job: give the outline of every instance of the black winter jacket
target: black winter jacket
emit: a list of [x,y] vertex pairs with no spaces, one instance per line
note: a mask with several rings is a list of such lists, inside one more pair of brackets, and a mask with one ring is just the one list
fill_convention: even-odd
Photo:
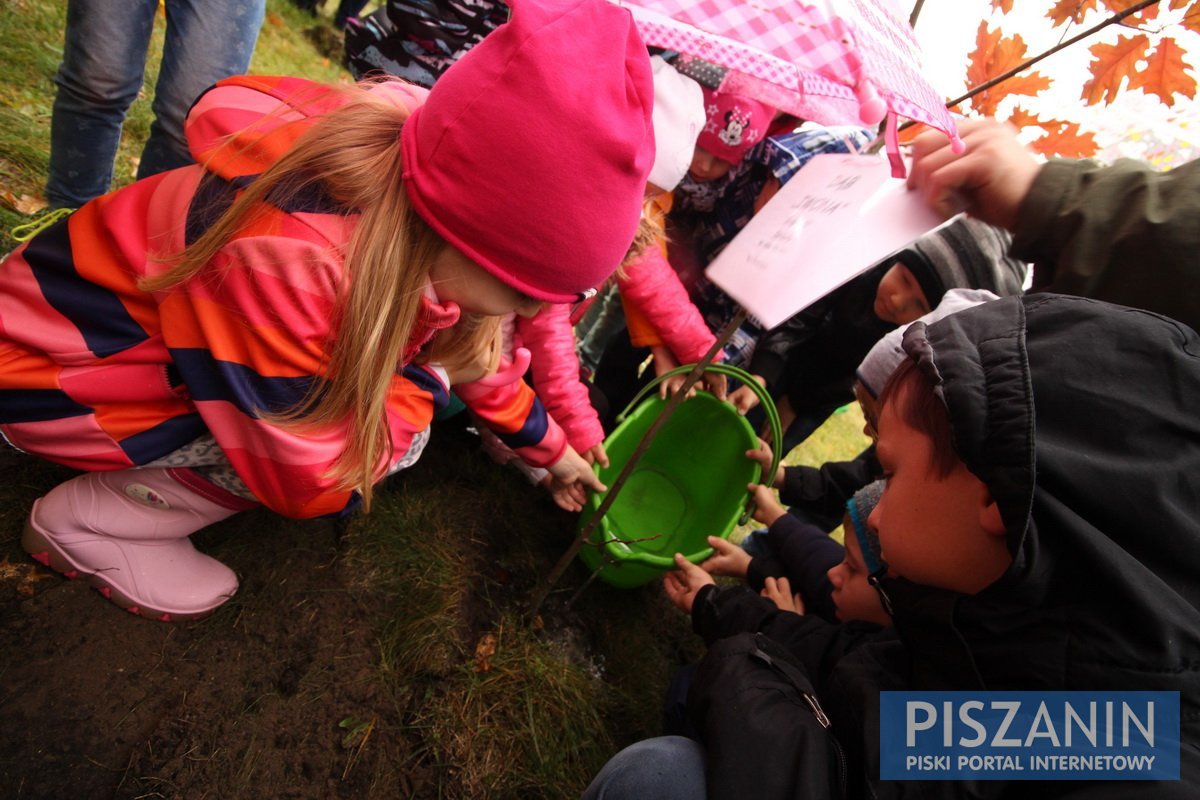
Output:
[[[761,634],[784,648],[800,667],[829,719],[849,768],[848,797],[955,798],[967,797],[1200,798],[1200,337],[1184,325],[1156,314],[1080,298],[1046,294],[998,300],[907,331],[904,348],[936,381],[951,418],[956,449],[971,471],[987,484],[1004,517],[1013,564],[998,581],[972,597],[888,577],[881,584],[893,611],[895,629],[885,631],[784,613],[743,587],[704,587],[693,606],[693,626],[711,645],[729,637]],[[879,691],[886,690],[1112,690],[1179,691],[1181,702],[1180,782],[883,782],[879,780]],[[755,755],[779,750],[778,741],[761,745],[745,734],[737,759],[709,758],[709,787],[742,786],[741,797],[796,797],[813,775],[793,780]],[[702,668],[693,687],[698,729],[711,736],[748,705],[751,688],[743,687],[733,706],[722,706],[722,687],[705,682]],[[829,797],[838,795],[837,777],[828,773]],[[810,769],[827,769],[811,758]]]

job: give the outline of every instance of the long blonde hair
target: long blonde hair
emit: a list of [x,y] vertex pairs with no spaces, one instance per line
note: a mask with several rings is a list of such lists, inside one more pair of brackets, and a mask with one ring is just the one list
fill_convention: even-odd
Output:
[[[146,291],[166,290],[199,276],[210,266],[219,249],[266,212],[266,203],[285,207],[287,198],[316,183],[332,201],[360,218],[345,251],[343,277],[326,352],[323,381],[317,381],[297,407],[278,414],[259,409],[261,417],[284,424],[314,426],[349,424],[346,446],[329,472],[341,488],[358,490],[369,509],[373,484],[393,455],[386,414],[387,395],[418,318],[431,266],[446,244],[413,210],[404,190],[400,130],[409,113],[362,85],[340,89],[348,95],[345,104],[319,118],[280,159],[249,185],[226,212],[205,233],[172,260],[169,270],[142,283]],[[433,359],[449,369],[488,353],[493,369],[497,358],[498,320],[465,314],[458,324],[437,337],[422,360]]]

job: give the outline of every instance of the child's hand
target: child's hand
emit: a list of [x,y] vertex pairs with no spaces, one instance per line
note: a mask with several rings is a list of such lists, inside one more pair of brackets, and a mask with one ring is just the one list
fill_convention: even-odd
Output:
[[[737,410],[740,415],[745,415],[759,404],[759,400],[757,395],[749,386],[742,386],[729,395],[728,400]],[[758,381],[760,385],[765,386],[766,382],[764,378],[754,375],[754,379]]]
[[597,463],[606,468],[610,466],[606,451],[602,443],[598,443],[581,454],[588,463],[593,465]]
[[608,490],[595,474],[590,464],[569,445],[560,459],[547,468],[553,479],[548,488],[559,506],[569,511],[581,511],[586,500],[586,489],[601,492]]
[[[651,350],[653,361],[653,365],[656,377],[660,377],[668,372],[680,366],[669,349],[662,345],[652,345]],[[664,380],[659,386],[658,392],[661,399],[665,399],[674,394],[682,385],[686,379],[686,375],[680,375]]]
[[727,388],[728,384],[726,375],[718,373],[707,371],[702,374],[701,381],[708,392],[713,395],[719,400],[727,400]]
[[786,577],[774,578],[768,577],[765,581],[761,596],[773,601],[780,610],[804,615],[805,609],[801,595],[792,593],[789,581]]
[[[659,385],[659,395],[661,399],[666,399],[675,394],[681,389],[687,378],[686,374],[679,374],[665,380]],[[689,391],[686,399],[690,398],[695,393],[695,385]]]
[[709,574],[745,578],[747,573],[751,557],[746,551],[739,546],[719,537],[711,536],[707,537],[708,544],[717,552],[699,565]]
[[[697,387],[703,388],[718,399],[727,400],[727,378],[721,374],[707,371],[702,374],[700,379],[689,391],[685,399],[690,399],[695,393]],[[660,386],[659,395],[664,399],[676,393],[686,381],[688,375],[677,375],[664,381]]]
[[666,573],[663,583],[664,589],[674,605],[682,611],[690,614],[695,600],[696,595],[703,586],[716,583],[711,575],[700,567],[690,562],[683,555],[676,553],[674,559],[678,570]]
[[786,510],[779,502],[773,490],[761,484],[748,484],[747,489],[752,493],[755,506],[753,517],[756,521],[768,527],[785,514]]
[[[760,466],[761,475],[765,477],[767,473],[770,469],[773,461],[773,454],[771,449],[767,442],[760,438],[758,450],[749,450],[745,452],[746,457],[758,462]],[[777,487],[782,485],[785,479],[784,465],[780,464],[777,469],[773,485]]]

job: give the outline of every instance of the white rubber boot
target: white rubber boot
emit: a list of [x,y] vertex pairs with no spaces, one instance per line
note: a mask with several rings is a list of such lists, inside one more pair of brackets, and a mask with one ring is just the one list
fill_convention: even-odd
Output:
[[208,615],[236,592],[238,583],[234,572],[216,560],[197,551],[188,538],[191,533],[234,514],[236,510],[211,501],[175,480],[167,469],[148,468],[86,474],[63,483],[35,502],[23,535],[22,546],[36,560],[72,578],[86,577],[104,596],[131,613],[162,621],[194,619]]

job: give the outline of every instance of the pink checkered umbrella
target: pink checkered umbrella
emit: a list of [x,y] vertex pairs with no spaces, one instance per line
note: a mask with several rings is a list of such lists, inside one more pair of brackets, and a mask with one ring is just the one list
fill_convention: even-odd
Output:
[[698,58],[726,68],[719,88],[748,95],[797,116],[824,124],[876,124],[888,115],[889,152],[895,154],[895,121],[898,116],[923,122],[948,134],[957,149],[960,145],[953,120],[937,91],[920,75],[920,51],[910,26],[890,0],[629,0],[611,0],[630,11],[646,44]]

